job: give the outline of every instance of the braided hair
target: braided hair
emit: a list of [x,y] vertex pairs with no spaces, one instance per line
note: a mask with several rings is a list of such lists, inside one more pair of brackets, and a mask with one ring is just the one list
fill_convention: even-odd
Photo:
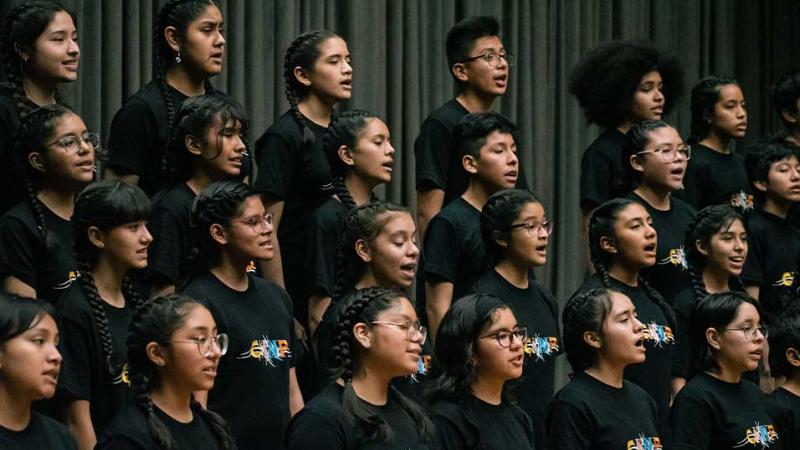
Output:
[[530,191],[517,189],[505,189],[492,194],[487,200],[482,210],[480,220],[480,227],[481,235],[490,265],[488,267],[494,267],[501,260],[507,249],[497,242],[502,239],[510,243],[510,233],[512,224],[518,219],[524,207],[531,203],[541,203]]
[[72,19],[73,23],[77,26],[77,19],[74,13],[56,1],[24,1],[9,12],[5,19],[0,47],[0,54],[5,80],[0,86],[14,101],[19,119],[22,120],[36,108],[35,104],[26,97],[23,86],[25,75],[23,68],[26,61],[22,56],[22,51],[32,48],[37,38],[42,34],[58,12],[66,12]]
[[[176,448],[168,429],[155,412],[150,393],[160,382],[155,364],[148,358],[146,347],[151,342],[165,344],[170,341],[175,331],[182,327],[187,317],[193,309],[203,306],[195,300],[178,294],[152,298],[135,314],[131,323],[127,343],[127,355],[130,380],[135,394],[136,405],[146,414],[150,435],[162,450],[171,450]],[[220,448],[226,450],[235,448],[234,440],[223,418],[216,413],[202,407],[192,398],[192,408],[200,413],[210,425]]]
[[602,335],[603,323],[612,310],[612,294],[618,292],[608,288],[599,288],[580,293],[569,299],[562,313],[563,334],[562,338],[567,358],[573,371],[571,377],[597,364],[597,350],[587,344],[583,337],[585,332],[592,332]]
[[701,80],[692,88],[691,95],[691,122],[690,135],[687,141],[690,144],[695,144],[707,137],[711,130],[710,126],[714,112],[716,103],[719,101],[722,86],[734,84],[738,86],[738,82],[733,78],[725,76],[710,76]]
[[[611,253],[604,251],[601,247],[600,241],[604,237],[616,239],[614,227],[621,212],[628,207],[637,203],[632,200],[620,198],[616,198],[608,201],[597,208],[592,214],[589,224],[589,244],[591,261],[604,287],[608,289],[612,288],[611,279],[609,268],[613,262],[613,257]],[[659,306],[667,320],[669,327],[675,328],[675,318],[673,310],[660,293],[648,283],[645,278],[639,275],[638,280],[639,285],[648,297]]]
[[[353,327],[359,323],[369,324],[375,321],[380,313],[391,308],[399,301],[408,301],[401,292],[386,288],[369,288],[356,291],[340,315],[337,323],[332,350],[334,362],[340,371],[340,376],[345,384],[341,399],[344,410],[366,429],[365,437],[367,441],[390,441],[393,431],[382,417],[370,411],[357,396],[353,388],[352,382],[354,375],[363,371],[364,350],[353,336]],[[433,425],[418,405],[408,399],[393,387],[389,386],[390,394],[411,418],[422,435],[428,438],[432,437]]]

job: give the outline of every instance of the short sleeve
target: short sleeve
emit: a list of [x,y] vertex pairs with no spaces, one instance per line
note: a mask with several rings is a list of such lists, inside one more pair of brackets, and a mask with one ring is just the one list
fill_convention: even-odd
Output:
[[709,448],[710,442],[709,431],[714,429],[708,409],[700,402],[686,394],[686,387],[684,391],[680,393],[676,399],[672,409],[671,425],[672,431],[672,448],[678,450],[705,450]]
[[459,260],[459,250],[456,233],[452,223],[445,219],[439,214],[432,219],[426,232],[424,251],[424,265],[423,270],[426,275],[432,275],[450,283],[454,283],[458,270]]
[[336,270],[339,242],[339,231],[331,222],[334,217],[324,217],[320,214],[322,207],[314,215],[308,231],[306,243],[307,247],[306,277],[311,284],[310,295],[333,296],[336,279]]
[[108,144],[108,166],[121,171],[135,174],[141,177],[145,174],[146,157],[151,154],[151,149],[143,148],[148,145],[158,145],[157,125],[150,109],[146,103],[137,97],[131,97],[116,114],[112,120]]
[[0,277],[4,278],[13,276],[32,287],[36,285],[35,267],[37,259],[35,247],[42,246],[40,242],[36,241],[22,222],[14,218],[7,216],[0,220]]
[[150,220],[150,225],[154,238],[149,250],[149,256],[148,271],[152,274],[157,274],[164,277],[172,283],[176,285],[181,275],[180,271],[189,255],[185,254],[187,249],[183,249],[181,232],[184,228],[181,223],[176,211],[165,208],[156,208]]
[[257,168],[257,176],[253,188],[281,200],[285,201],[288,195],[289,188],[295,175],[295,157],[296,151],[280,136],[267,132],[264,137],[256,142]]
[[438,120],[427,119],[423,124],[420,133],[415,142],[416,178],[416,190],[445,189],[447,182],[447,175],[451,154],[451,150],[448,144],[449,134],[444,126]]
[[581,411],[573,405],[569,403],[557,400],[553,400],[547,408],[546,417],[546,425],[548,433],[549,448],[563,450],[584,450],[589,448],[591,442],[593,431],[590,419]]
[[476,437],[474,436],[449,417],[440,414],[436,414],[432,417],[435,426],[436,434],[436,438],[439,450],[457,450],[473,448],[476,443]]
[[603,203],[611,198],[612,192],[612,181],[614,173],[614,164],[609,158],[594,147],[589,147],[582,158],[580,180],[580,205],[585,208],[593,208]]
[[287,450],[317,450],[323,448],[334,450],[346,448],[346,439],[342,430],[337,429],[334,423],[328,418],[308,409],[304,409],[297,414],[290,422],[286,435],[286,442]]
[[58,321],[60,336],[59,348],[63,358],[59,381],[58,389],[64,393],[81,400],[91,400],[92,373],[91,366],[91,343],[93,339],[90,330],[90,324],[84,322],[86,318],[80,317],[78,312],[70,309],[66,311],[60,310],[58,314]]

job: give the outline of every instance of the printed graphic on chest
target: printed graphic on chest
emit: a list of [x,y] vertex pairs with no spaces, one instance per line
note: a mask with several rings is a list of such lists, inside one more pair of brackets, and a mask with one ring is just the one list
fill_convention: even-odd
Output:
[[657,347],[661,347],[664,345],[674,343],[674,337],[673,332],[669,326],[661,325],[652,322],[648,324],[643,324],[644,327],[643,332],[645,341],[650,341]]
[[659,261],[658,260],[658,265],[670,265],[674,267],[679,267],[684,270],[688,269],[688,263],[686,257],[685,251],[683,245],[681,247],[669,250],[668,256]]
[[238,359],[255,359],[259,361],[263,361],[268,367],[275,367],[277,362],[283,361],[292,356],[288,341],[284,339],[271,340],[265,335],[260,339],[253,339],[248,350],[239,354]]
[[626,450],[659,450],[664,449],[660,441],[660,438],[656,436],[650,437],[645,437],[644,435],[640,435],[638,438],[634,439],[628,440],[626,447]]
[[122,366],[118,375],[112,378],[112,384],[116,385],[120,384],[124,384],[130,387],[131,385],[128,368],[128,364],[127,363]]
[[771,447],[778,442],[779,436],[775,430],[773,425],[763,425],[757,422],[756,422],[754,426],[745,430],[745,437],[734,446],[734,448],[743,448],[747,447],[760,449],[763,450]]
[[795,276],[794,272],[784,272],[778,280],[772,283],[772,287],[790,287],[794,285],[794,280]]
[[543,337],[538,335],[530,336],[526,339],[524,349],[525,354],[534,358],[538,361],[543,361],[546,357],[554,354],[559,351],[558,341],[558,337]]

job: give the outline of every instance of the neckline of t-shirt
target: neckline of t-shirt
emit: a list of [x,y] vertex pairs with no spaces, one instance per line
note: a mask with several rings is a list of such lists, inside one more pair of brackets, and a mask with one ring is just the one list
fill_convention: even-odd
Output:
[[792,225],[788,218],[783,218],[774,214],[763,209],[763,207],[757,207],[754,212],[763,216],[767,220],[783,225]]
[[699,150],[703,150],[711,154],[721,158],[731,158],[736,154],[732,150],[727,153],[723,153],[705,145],[698,143],[695,144],[692,144],[693,151]]
[[199,414],[194,408],[190,406],[190,408],[192,415],[192,419],[188,422],[182,422],[169,415],[169,414],[159,407],[153,403],[154,412],[155,411],[168,420],[181,427],[189,427],[193,426],[196,422],[198,418]]
[[674,208],[674,203],[675,199],[673,195],[670,195],[669,198],[670,207],[666,210],[662,210],[655,207],[651,204],[648,201],[638,194],[634,191],[631,191],[631,194],[641,201],[641,202],[651,213],[654,212],[660,216],[668,216],[673,212]]
[[474,401],[474,403],[484,408],[497,410],[505,408],[506,404],[501,398],[501,404],[493,404],[486,401],[477,397],[474,393],[470,392],[469,394],[470,398]]
[[620,387],[613,386],[608,384],[597,378],[589,374],[584,370],[578,375],[585,377],[589,382],[598,386],[606,390],[611,393],[619,395],[619,394],[623,393],[627,385],[625,379],[621,382],[624,384]]
[[521,293],[527,293],[535,289],[534,285],[535,281],[528,276],[528,287],[524,288],[517,287],[496,270],[496,267],[492,269],[493,275],[497,277],[500,281],[513,291]]
[[[318,130],[323,132],[327,130],[327,127],[324,126],[315,122],[311,119],[298,110],[299,114],[305,119],[308,125],[310,125],[310,128],[317,128]],[[291,115],[291,116],[296,122],[297,120],[296,115],[292,114]],[[301,125],[300,123],[301,127],[302,129],[302,123]],[[291,110],[289,111],[291,114]]]
[[704,371],[699,374],[705,377],[711,382],[724,388],[734,390],[743,387],[745,379],[743,378],[744,372],[738,382],[731,382],[725,381],[714,376]]
[[[37,202],[42,206],[42,210],[45,216],[49,216],[50,219],[54,220],[59,223],[66,224],[72,223],[69,219],[65,219],[58,215],[43,202],[37,198]],[[35,211],[31,208],[33,213],[35,214]]]
[[247,275],[248,279],[248,286],[244,291],[240,291],[232,288],[226,284],[220,279],[212,272],[208,269],[207,273],[215,282],[223,288],[238,295],[246,294],[253,288],[254,282],[253,277],[250,277],[249,274]]

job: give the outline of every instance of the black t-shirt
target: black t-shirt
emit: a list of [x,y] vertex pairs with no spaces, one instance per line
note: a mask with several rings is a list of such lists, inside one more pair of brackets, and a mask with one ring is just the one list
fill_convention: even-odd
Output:
[[[672,364],[675,344],[675,336],[665,313],[659,305],[649,297],[641,286],[632,287],[611,277],[611,288],[621,292],[630,298],[638,314],[638,319],[644,326],[646,354],[646,362],[627,366],[624,373],[624,378],[635,383],[646,391],[654,400],[658,408],[660,418],[668,417],[671,392]],[[591,289],[602,287],[602,282],[599,276],[594,274],[577,292],[585,292]],[[661,423],[660,437],[668,438],[669,432],[668,425],[664,418]]]
[[196,299],[208,307],[216,322],[219,332],[229,334],[229,351],[220,361],[214,388],[209,392],[208,407],[222,415],[230,426],[240,449],[257,449],[268,445],[272,448],[282,448],[279,437],[283,435],[290,418],[289,403],[289,372],[298,357],[299,347],[295,341],[291,304],[288,294],[277,285],[249,274],[249,284],[246,291],[240,292],[230,288],[209,272],[190,278],[183,290],[183,294]]
[[735,383],[724,382],[706,373],[700,373],[689,381],[676,397],[672,411],[672,448],[678,450],[772,449],[781,447],[783,439],[770,412],[770,408],[767,399],[756,385],[746,380]]
[[782,443],[782,448],[791,450],[800,449],[800,397],[783,388],[778,388],[768,398],[776,421],[778,425],[778,429]]
[[698,301],[695,297],[694,290],[690,287],[682,290],[676,295],[673,304],[673,310],[675,314],[675,328],[674,332],[676,344],[673,359],[672,371],[674,376],[685,378],[689,378],[690,364],[689,319]]
[[784,296],[790,292],[798,275],[798,255],[800,255],[800,229],[795,228],[789,221],[769,213],[761,209],[757,209],[748,218],[748,254],[740,278],[745,285],[754,285],[759,287],[759,301],[765,313],[765,320],[771,322],[785,307]]
[[700,144],[693,144],[692,149],[692,156],[688,163],[687,171],[684,177],[684,190],[680,195],[688,203],[698,210],[710,205],[727,204],[736,208],[742,212],[753,208],[753,198],[742,156],[732,153],[724,154]]
[[65,426],[51,418],[40,414],[36,412],[32,412],[31,419],[28,425],[24,430],[16,431],[10,430],[0,426],[0,448],[4,449],[23,450],[73,450],[77,449],[75,441]]
[[341,398],[344,388],[334,382],[325,388],[304,407],[292,420],[286,435],[287,448],[291,450],[310,450],[327,449],[332,450],[347,449],[374,450],[395,449],[422,450],[434,448],[418,431],[415,423],[411,417],[398,403],[395,397],[398,393],[390,389],[386,405],[374,405],[359,399],[363,407],[384,420],[392,431],[390,440],[386,442],[375,441],[363,442],[365,431],[364,427],[347,413],[341,403]]
[[0,219],[0,279],[13,276],[35,289],[38,298],[45,299],[52,303],[56,303],[64,290],[70,286],[77,276],[77,271],[73,251],[73,229],[71,221],[65,220],[40,203],[43,212],[45,228],[54,236],[55,245],[51,250],[47,250],[36,224],[30,203],[26,200],[14,207]]
[[[104,435],[99,438],[96,450],[162,450],[152,435],[148,423],[148,417],[139,405],[131,405],[116,416]],[[174,419],[154,405],[154,413],[166,428],[172,440],[173,448],[183,450],[216,450],[221,448],[213,431],[212,426],[196,407],[192,407],[193,419],[188,423],[183,423]]]
[[307,259],[304,272],[310,287],[309,295],[333,296],[336,280],[336,267],[340,240],[344,232],[344,224],[347,213],[347,209],[343,203],[330,196],[313,214],[312,220],[307,232],[306,247],[306,255]]
[[508,384],[520,406],[530,417],[534,426],[534,435],[537,448],[546,448],[545,409],[554,391],[555,364],[557,355],[561,354],[558,321],[558,308],[554,296],[533,280],[529,280],[529,288],[521,289],[511,284],[495,270],[490,270],[481,277],[473,287],[473,292],[493,295],[501,299],[512,308],[519,325],[527,327],[528,338],[525,344],[525,361],[522,379]]
[[[453,131],[462,118],[470,113],[456,99],[452,99],[431,113],[422,124],[420,133],[415,141],[416,181],[417,190],[441,189],[445,191],[443,206],[463,194],[469,184],[469,176],[463,168],[461,153],[454,142]],[[520,164],[516,186],[520,189],[528,189],[523,170]]]
[[613,198],[623,197],[631,191],[630,178],[626,169],[626,163],[623,159],[623,146],[626,139],[625,135],[615,128],[608,128],[586,149],[581,162],[580,187],[580,206],[585,209],[592,209]]
[[186,183],[181,183],[168,191],[155,203],[149,223],[149,227],[153,235],[153,241],[148,250],[149,258],[147,270],[151,277],[167,281],[175,285],[179,284],[187,274],[190,262],[190,258],[195,250],[194,233],[191,226],[191,211],[196,195]]
[[[20,123],[16,103],[11,97],[0,93],[0,162],[0,190],[3,194],[0,198],[0,215],[4,214],[24,198],[25,193],[23,180],[20,173],[20,157],[16,155],[15,144]],[[27,97],[23,100],[32,106],[37,107]]]
[[[162,165],[165,147],[169,138],[168,134],[171,127],[168,115],[166,102],[163,95],[159,80],[152,80],[126,100],[112,120],[108,144],[108,166],[123,174],[134,174],[139,176],[138,186],[151,196],[164,187],[164,180],[162,176]],[[176,113],[187,96],[167,84],[166,91]]]
[[632,193],[626,197],[645,206],[653,221],[653,226],[657,233],[656,265],[640,270],[641,274],[671,305],[676,294],[683,289],[691,286],[691,279],[686,268],[685,252],[683,246],[686,231],[694,216],[695,210],[685,202],[673,196],[670,200],[670,209],[666,211],[655,209],[647,201],[636,194]]
[[652,398],[635,383],[624,381],[621,389],[606,384],[584,372],[580,372],[563,388],[557,393],[547,409],[547,427],[549,435],[549,448],[555,450],[587,450],[648,449],[659,450],[663,448],[663,440],[659,432],[661,419],[657,408]]
[[135,309],[129,300],[123,308],[117,308],[103,301],[103,307],[108,320],[108,328],[112,345],[112,365],[120,371],[113,375],[109,373],[99,334],[88,298],[80,284],[76,283],[62,297],[57,308],[57,316],[60,334],[59,348],[63,357],[62,366],[58,384],[59,398],[65,401],[78,400],[86,400],[90,402],[90,414],[96,435],[101,435],[116,414],[129,404],[134,397],[128,377],[126,362],[127,348],[126,342]]
[[432,418],[435,424],[438,442],[440,450],[495,449],[535,449],[533,424],[528,414],[519,407],[506,401],[498,405],[490,404],[470,394],[454,401],[440,401],[432,406]]

